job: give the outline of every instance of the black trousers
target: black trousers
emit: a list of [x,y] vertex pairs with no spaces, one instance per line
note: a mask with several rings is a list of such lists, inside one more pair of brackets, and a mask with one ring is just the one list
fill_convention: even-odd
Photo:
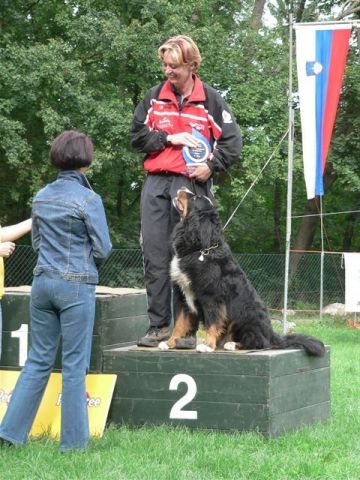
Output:
[[148,313],[150,326],[162,327],[170,325],[172,318],[172,291],[169,273],[171,255],[170,236],[175,225],[179,220],[179,215],[172,204],[172,200],[176,195],[178,189],[185,187],[197,194],[203,194],[213,198],[211,190],[213,180],[209,180],[205,183],[195,182],[184,176],[165,173],[167,174],[148,174],[144,182],[141,197],[141,239],[144,262],[144,276],[147,295]]

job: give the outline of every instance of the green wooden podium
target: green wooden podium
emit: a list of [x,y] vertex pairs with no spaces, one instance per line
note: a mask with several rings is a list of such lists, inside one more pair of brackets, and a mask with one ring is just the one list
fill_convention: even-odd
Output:
[[[103,287],[97,287],[96,294],[96,314],[93,335],[90,368],[91,372],[102,372],[103,349],[126,346],[135,344],[139,336],[143,335],[148,327],[148,321],[146,313],[146,295],[144,290],[130,289],[114,289]],[[2,300],[3,327],[2,354],[0,361],[0,369],[19,369],[25,364],[30,342],[29,329],[30,313],[29,309],[30,287],[6,288],[6,293]],[[55,369],[61,369],[61,347],[57,356]]]
[[[146,311],[146,295],[143,290],[123,289],[97,289],[96,300],[96,317],[92,343],[91,372],[118,374],[108,420],[115,424],[133,426],[169,424],[186,426],[195,429],[227,431],[257,431],[270,438],[305,425],[328,420],[330,416],[330,348],[323,358],[309,357],[301,350],[268,350],[253,352],[229,352],[199,353],[194,350],[186,351],[163,351],[136,347],[137,338],[144,334],[148,326]],[[18,288],[7,291],[3,299],[3,337],[0,369],[16,370],[24,365],[29,345],[29,289]],[[60,352],[55,367],[60,370]]]
[[324,358],[309,357],[301,350],[267,350],[249,353],[219,351],[207,354],[194,351],[160,351],[156,349],[141,349],[136,346],[105,350],[103,360],[103,372],[118,374],[109,419],[113,423],[133,426],[166,424],[183,425],[195,429],[230,431],[258,431],[269,437],[313,423],[330,419],[330,364],[329,347]]

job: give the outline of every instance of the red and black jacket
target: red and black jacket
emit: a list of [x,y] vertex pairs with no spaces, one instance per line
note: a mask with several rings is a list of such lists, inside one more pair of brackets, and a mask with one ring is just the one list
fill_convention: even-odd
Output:
[[213,171],[222,171],[226,169],[239,158],[242,146],[242,141],[239,128],[225,101],[215,89],[202,82],[196,75],[193,91],[181,108],[180,108],[174,92],[169,81],[165,82],[150,89],[145,98],[137,107],[134,114],[130,135],[132,145],[137,151],[146,153],[144,168],[150,173],[170,172],[180,174],[186,174],[185,162],[182,155],[182,147],[168,144],[166,139],[167,135],[185,132],[192,133],[192,128],[196,129],[209,140],[212,147],[212,152],[207,163]]

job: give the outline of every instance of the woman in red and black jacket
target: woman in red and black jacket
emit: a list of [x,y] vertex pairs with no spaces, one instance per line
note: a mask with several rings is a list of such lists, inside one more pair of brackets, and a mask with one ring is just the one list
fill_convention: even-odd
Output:
[[[167,81],[148,90],[145,99],[136,107],[130,134],[132,146],[138,151],[145,153],[144,168],[147,173],[142,190],[141,203],[141,231],[150,326],[146,334],[138,341],[138,345],[152,347],[169,338],[172,314],[171,303],[171,287],[169,273],[171,255],[169,240],[173,228],[179,217],[172,205],[172,200],[178,189],[185,186],[191,190],[196,189],[196,193],[212,197],[212,172],[223,171],[239,159],[242,145],[240,130],[226,103],[217,91],[201,81],[196,72],[201,62],[201,56],[197,46],[191,38],[184,36],[177,36],[169,39],[159,48],[158,52]],[[198,147],[199,143],[196,131],[206,138],[210,145],[209,154],[201,163],[186,164],[183,154],[183,147],[194,148]],[[181,341],[177,348],[195,348],[196,344],[195,336]]]

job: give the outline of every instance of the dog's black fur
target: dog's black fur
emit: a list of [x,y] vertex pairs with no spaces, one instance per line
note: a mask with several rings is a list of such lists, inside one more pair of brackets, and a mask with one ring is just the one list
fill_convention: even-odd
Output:
[[309,355],[323,356],[325,352],[323,343],[312,337],[300,334],[289,334],[282,337],[273,331],[268,313],[257,293],[233,256],[229,247],[224,238],[222,225],[215,207],[207,197],[195,195],[185,189],[180,189],[174,203],[180,214],[181,220],[174,229],[172,244],[174,253],[171,269],[171,274],[178,308],[174,330],[171,337],[162,348],[176,348],[178,341],[196,332],[201,321],[205,326],[206,337],[202,346],[198,345],[198,351],[212,351],[228,341],[235,342],[237,348],[252,349],[274,348],[278,349],[297,348],[304,349]]

